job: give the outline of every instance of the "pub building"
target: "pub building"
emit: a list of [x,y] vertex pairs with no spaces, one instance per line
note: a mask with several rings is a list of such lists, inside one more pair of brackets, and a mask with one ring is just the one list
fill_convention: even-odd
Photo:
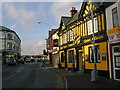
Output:
[[[116,30],[113,28],[108,29],[108,24],[106,24],[112,21],[108,21],[110,17],[106,15],[110,15],[110,13],[106,10],[116,2],[94,2],[86,1],[88,2],[83,2],[80,11],[78,11],[78,13],[75,7],[72,7],[71,13],[71,17],[61,17],[61,20],[58,34],[59,36],[59,59],[60,59],[59,63],[60,63],[62,68],[73,69],[79,71],[83,71],[91,73],[91,72],[94,68],[94,61],[97,61],[96,62],[96,70],[98,71],[98,75],[104,76],[107,77],[112,77],[113,72],[115,72],[115,69],[117,69],[116,75],[119,76],[119,67],[119,57],[117,57],[117,61],[112,61],[112,55],[109,55],[114,51],[111,51],[111,47],[114,45],[119,45],[117,44],[119,40],[117,42],[111,43],[110,39],[110,35],[113,34],[119,36],[119,25],[117,28],[115,33],[112,29]],[[114,68],[116,66],[111,64],[114,62],[115,62],[117,66],[117,68]],[[95,60],[94,59],[93,51],[95,50]],[[120,12],[118,12],[119,13],[120,15]],[[93,31],[94,29],[94,33]]]

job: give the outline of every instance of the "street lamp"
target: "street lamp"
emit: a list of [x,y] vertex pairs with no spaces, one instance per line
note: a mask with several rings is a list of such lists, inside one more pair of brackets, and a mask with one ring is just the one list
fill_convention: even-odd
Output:
[[[97,75],[98,77],[97,72],[96,60],[95,49],[95,41],[94,36],[95,38],[94,29],[94,21],[93,14],[93,10],[91,8],[91,12],[92,22],[92,26],[93,36],[92,34],[93,40],[93,49],[92,47],[93,51],[94,61],[94,68],[91,73],[91,81],[96,81],[97,79]],[[92,2],[91,3],[92,5]]]
[[[48,32],[48,38],[49,36],[50,27],[52,27],[47,23],[39,21],[38,24],[41,24],[42,23],[48,26],[49,27]],[[46,44],[47,54],[48,52],[48,39],[44,39],[46,40]],[[48,58],[49,58],[49,57],[48,56]]]
[[[49,32],[50,30],[50,25],[49,24],[44,22],[45,26],[46,24],[49,28]],[[40,22],[39,20],[38,24],[44,23],[42,22]]]

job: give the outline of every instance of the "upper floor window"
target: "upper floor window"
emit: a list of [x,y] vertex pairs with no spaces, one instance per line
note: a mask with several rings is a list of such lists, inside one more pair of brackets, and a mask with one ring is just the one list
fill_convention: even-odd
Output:
[[7,37],[10,41],[12,38],[12,34],[8,34]]
[[64,37],[64,43],[67,43],[67,36],[65,32]]
[[53,47],[58,47],[58,39],[54,39],[53,42]]
[[[92,20],[88,20],[90,21],[87,21],[88,33],[88,35],[93,34],[93,27]],[[98,32],[98,20],[96,16],[93,21],[94,21],[94,33]]]
[[92,32],[92,20],[90,20],[87,22],[88,30],[88,35],[92,34],[93,30]]
[[0,38],[2,38],[2,32],[0,30]]
[[116,7],[112,9],[112,13],[113,23],[113,28],[118,27],[119,26],[119,22],[118,15],[117,7]]
[[60,36],[60,45],[62,45],[62,36]]
[[9,43],[7,43],[7,48],[10,50],[12,50],[12,43],[7,42]]
[[94,19],[94,33],[98,32],[98,20],[96,16]]
[[73,30],[74,29],[70,30],[70,41],[73,41],[74,37],[73,34]]

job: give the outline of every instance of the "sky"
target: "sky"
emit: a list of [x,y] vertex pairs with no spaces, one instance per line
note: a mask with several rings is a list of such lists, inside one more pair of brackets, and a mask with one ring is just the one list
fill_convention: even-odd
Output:
[[[2,6],[0,3],[0,10],[2,10],[2,26],[4,26],[13,30],[17,33],[21,40],[21,54],[24,55],[35,55],[42,54],[44,49],[46,49],[46,44],[45,39],[49,38],[48,37],[48,31],[51,29],[57,29],[59,26],[61,18],[61,16],[70,16],[70,11],[72,7],[77,7],[75,8],[79,11],[81,6],[81,2],[45,2],[41,1],[33,2],[35,1],[29,2],[30,1],[22,2],[16,2],[13,0],[13,2],[2,2]],[[39,25],[38,22],[41,22]]]

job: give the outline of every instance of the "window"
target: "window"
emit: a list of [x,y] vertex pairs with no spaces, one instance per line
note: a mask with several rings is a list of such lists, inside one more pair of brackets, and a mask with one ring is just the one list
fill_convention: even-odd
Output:
[[61,54],[61,62],[64,62],[65,58],[65,53],[63,51]]
[[119,26],[119,22],[118,15],[117,8],[116,6],[113,10],[112,8],[112,12],[113,24],[113,28],[114,28]]
[[[95,46],[95,58],[97,63],[101,62],[100,61],[100,51],[99,46]],[[93,63],[94,61],[94,57],[93,46],[91,47],[89,47],[89,62]]]
[[64,43],[67,43],[67,36],[65,32],[64,37]]
[[116,47],[114,47],[114,53],[119,53],[120,51],[120,46]]
[[96,16],[94,19],[94,33],[98,32],[98,21]]
[[58,47],[58,39],[54,39],[53,42],[53,47]]
[[7,43],[7,48],[10,50],[12,50],[12,43]]
[[92,34],[93,33],[92,28],[92,20],[90,20],[87,22],[88,30],[88,35]]
[[73,41],[74,37],[73,36],[73,30],[74,29],[70,30],[70,41]]
[[69,63],[74,63],[74,50],[70,50],[72,51],[69,51]]
[[115,56],[115,67],[120,67],[120,56]]
[[2,38],[2,31],[0,31],[0,38]]
[[8,40],[11,40],[12,38],[12,34],[8,34],[7,36]]
[[[88,20],[90,21],[87,21],[88,33],[88,35],[93,34],[93,29],[92,20]],[[94,33],[98,32],[98,21],[96,16],[94,19]]]
[[62,36],[60,36],[60,45],[62,45]]

